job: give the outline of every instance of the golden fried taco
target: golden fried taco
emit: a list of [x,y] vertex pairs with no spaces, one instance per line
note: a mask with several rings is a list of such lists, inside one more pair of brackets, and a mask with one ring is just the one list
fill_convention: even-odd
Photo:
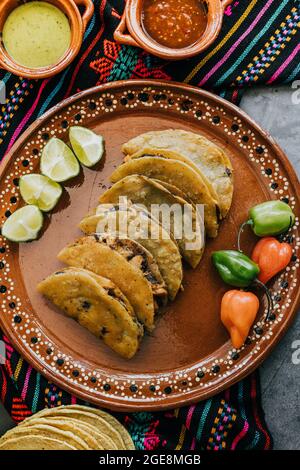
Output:
[[210,183],[218,197],[218,201],[221,217],[224,218],[230,209],[233,193],[233,176],[232,165],[229,157],[224,150],[208,139],[198,134],[182,130],[170,130],[148,132],[132,139],[123,145],[122,149],[125,155],[131,156],[147,149],[174,152],[177,156],[172,158],[179,159],[186,162],[190,162],[198,168]]
[[141,175],[131,175],[117,182],[100,196],[99,201],[105,204],[115,204],[119,202],[120,198],[125,196],[135,204],[143,204],[153,217],[155,217],[167,231],[169,231],[177,243],[181,254],[186,261],[194,268],[199,264],[204,250],[204,234],[202,228],[202,221],[194,205],[191,204],[181,197],[173,194],[158,181]]
[[122,292],[109,280],[79,267],[72,267],[58,271],[39,283],[38,290],[58,307],[63,310],[66,315],[74,319],[96,336],[102,339],[111,348],[122,356],[128,359],[134,356],[138,349],[140,340],[143,335],[143,329],[137,320],[128,301]]
[[205,221],[204,219],[205,226],[208,236],[213,238],[217,236],[219,223],[218,218],[218,205],[217,201],[213,199],[205,182],[201,176],[192,167],[181,161],[158,156],[152,157],[145,156],[140,158],[132,159],[121,165],[115,170],[111,176],[111,180],[114,184],[127,176],[134,175],[141,175],[156,179],[173,185],[177,187],[195,204],[204,205]]
[[135,158],[141,158],[147,156],[160,157],[165,158],[182,161],[184,163],[185,163],[198,173],[205,183],[208,188],[210,193],[214,200],[218,201],[219,199],[218,195],[210,181],[202,171],[193,161],[179,153],[172,150],[147,148],[142,149],[131,155],[127,155],[123,158],[125,162]]
[[[81,222],[79,226],[84,233],[88,235],[96,233],[100,236],[104,233],[113,234],[117,234],[119,238],[123,237],[128,238],[128,236],[144,247],[153,257],[165,282],[170,299],[173,300],[176,296],[181,286],[183,274],[182,269],[182,265],[180,253],[177,245],[166,230],[155,220],[151,219],[150,214],[145,210],[136,205],[132,205],[123,208],[116,205],[108,205],[104,204],[98,206],[94,213],[84,218]],[[150,233],[151,227],[153,228],[154,236]],[[113,225],[112,229],[109,228]]]
[[98,236],[94,235],[80,238],[80,239],[64,248],[58,255],[59,260],[70,266],[84,268],[109,279],[118,287],[127,298],[132,306],[139,321],[150,331],[154,328],[155,304],[151,285],[147,280],[139,269],[128,262],[123,256],[103,242]]
[[103,234],[98,238],[108,246],[120,254],[132,265],[138,268],[142,272],[144,276],[151,285],[154,297],[158,305],[158,307],[167,305],[167,292],[166,285],[163,279],[158,266],[154,258],[149,251],[136,241],[131,239],[121,237],[117,234]]

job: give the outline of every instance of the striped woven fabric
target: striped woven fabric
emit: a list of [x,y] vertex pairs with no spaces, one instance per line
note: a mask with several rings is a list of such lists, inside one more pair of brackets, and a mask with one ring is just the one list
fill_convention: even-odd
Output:
[[[264,419],[264,415],[261,405],[259,378],[258,372],[250,376],[233,387],[209,400],[195,405],[170,411],[152,413],[148,412],[140,412],[129,414],[120,413],[115,415],[126,427],[130,433],[138,450],[174,449],[179,450],[224,450],[247,449],[272,449],[272,439]],[[0,398],[16,424],[42,408],[79,403],[89,405],[62,390],[54,384],[49,382],[24,361],[11,345],[8,339],[2,335],[1,339],[5,342],[7,353],[6,363],[0,369]]]
[[[149,78],[180,81],[209,89],[238,104],[245,88],[258,84],[272,84],[289,83],[300,78],[300,0],[233,0],[231,5],[226,8],[223,27],[218,39],[207,51],[192,59],[180,62],[166,62],[151,56],[139,49],[116,44],[113,39],[113,32],[120,19],[124,6],[124,0],[95,0],[95,14],[88,27],[81,50],[76,60],[64,71],[55,77],[41,81],[31,81],[0,70],[0,79],[6,83],[7,99],[0,112],[0,160],[24,130],[48,109],[65,98],[77,92],[101,83],[124,79]],[[230,389],[208,401],[170,412],[152,413],[141,412],[129,415],[118,415],[130,431],[138,449],[155,449],[159,448],[178,449],[271,449],[272,439],[266,425],[261,405],[258,373],[255,373]],[[77,399],[50,383],[27,364],[12,347],[8,339],[4,337],[7,347],[7,359],[5,365],[0,367],[0,397],[16,423],[42,408],[78,402]]]
[[181,62],[166,62],[151,56],[138,48],[117,45],[113,40],[113,32],[119,22],[124,6],[124,0],[95,0],[95,14],[88,27],[82,47],[77,59],[64,71],[55,77],[41,81],[31,81],[0,71],[0,77],[7,85],[7,100],[0,112],[0,159],[5,154],[25,128],[48,109],[63,99],[81,90],[106,82],[125,79],[148,78],[179,81],[199,86],[213,91],[238,104],[244,88],[258,84],[269,84],[288,83],[300,78],[300,0],[233,0],[231,5],[226,8],[222,31],[217,41],[206,51],[197,57]]

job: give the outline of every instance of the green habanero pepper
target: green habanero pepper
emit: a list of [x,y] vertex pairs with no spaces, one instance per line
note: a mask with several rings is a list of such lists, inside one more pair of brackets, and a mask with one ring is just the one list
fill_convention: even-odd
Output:
[[212,253],[212,259],[213,263],[223,281],[229,285],[242,288],[246,288],[252,285],[255,285],[262,288],[267,296],[268,304],[268,311],[266,316],[266,320],[268,320],[274,307],[272,298],[268,289],[261,281],[257,279],[260,272],[259,266],[248,257],[239,251],[231,250],[223,250]]
[[238,251],[230,250],[221,250],[213,253],[212,258],[214,264],[224,282],[232,286],[239,287],[246,287],[250,286],[258,276],[260,269],[258,265],[252,261],[249,257]]
[[273,236],[279,235],[289,230],[293,225],[295,221],[295,216],[289,205],[280,200],[271,200],[257,205],[250,209],[249,214],[249,220],[243,223],[239,231],[238,238],[238,250],[240,251],[240,238],[244,228],[246,225],[250,225],[253,231],[258,237]]

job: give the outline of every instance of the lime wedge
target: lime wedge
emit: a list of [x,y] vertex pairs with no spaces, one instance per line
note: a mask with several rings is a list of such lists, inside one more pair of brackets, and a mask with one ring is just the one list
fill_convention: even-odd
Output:
[[57,182],[62,182],[67,180],[78,175],[80,171],[80,166],[75,156],[70,148],[61,140],[57,138],[52,138],[46,145],[43,150],[40,163],[41,173],[47,176],[53,180]]
[[70,128],[69,135],[70,141],[75,154],[80,162],[87,167],[91,167],[101,160],[104,152],[104,140],[102,136],[96,134],[92,131],[86,128],[78,126],[74,126]]
[[53,209],[57,203],[62,193],[62,187],[57,183],[52,180],[46,176],[38,174],[29,174],[21,177],[19,181],[19,187],[21,195],[24,201],[28,204],[32,204],[37,206],[41,210],[47,212]]
[[11,241],[18,242],[24,242],[36,239],[41,228],[43,224],[43,217],[42,213],[38,207],[34,205],[27,205],[15,211],[6,221],[2,227],[2,235]]

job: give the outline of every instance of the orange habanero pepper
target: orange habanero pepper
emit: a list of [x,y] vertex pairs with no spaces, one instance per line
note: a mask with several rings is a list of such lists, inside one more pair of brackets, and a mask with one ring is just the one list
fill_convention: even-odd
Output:
[[259,307],[259,300],[256,295],[250,292],[235,290],[227,291],[222,299],[221,306],[221,321],[230,333],[232,344],[234,348],[239,349],[244,343],[249,333],[251,327],[255,320]]
[[252,254],[252,260],[259,265],[260,269],[260,273],[258,278],[261,282],[265,284],[273,277],[287,266],[291,260],[293,251],[291,246],[287,243],[283,243],[279,242],[276,238],[270,237],[265,237],[260,240],[256,245]]

